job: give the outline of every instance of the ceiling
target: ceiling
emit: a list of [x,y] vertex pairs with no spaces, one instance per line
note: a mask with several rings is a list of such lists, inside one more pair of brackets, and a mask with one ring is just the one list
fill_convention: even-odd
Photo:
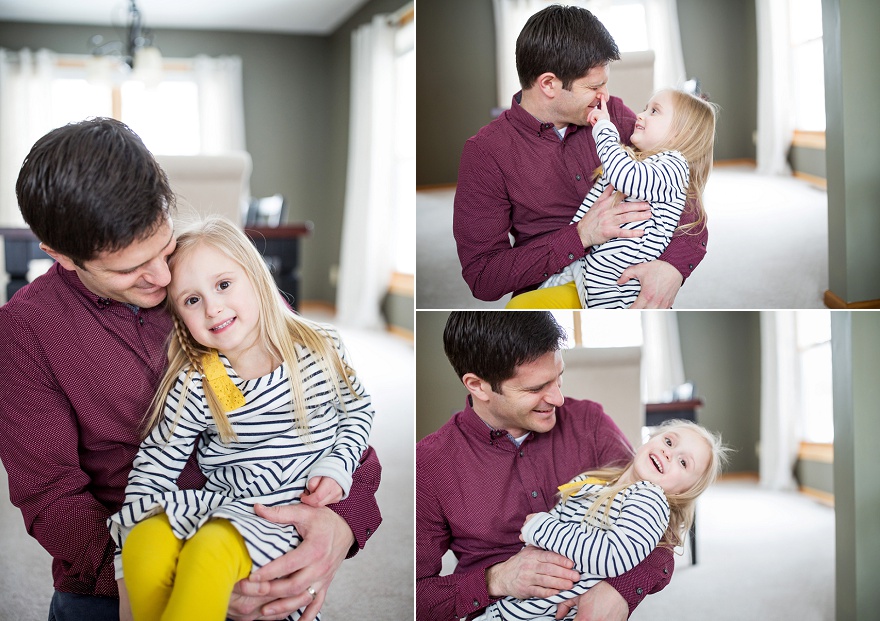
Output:
[[[142,22],[147,29],[170,28],[208,30],[224,30],[325,35],[331,33],[368,0],[136,0]],[[118,26],[127,24],[130,0],[0,0],[0,21],[10,21]]]

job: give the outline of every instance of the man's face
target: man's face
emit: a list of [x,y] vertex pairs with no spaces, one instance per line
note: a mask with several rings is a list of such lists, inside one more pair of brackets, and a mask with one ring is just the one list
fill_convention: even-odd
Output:
[[85,286],[96,295],[143,308],[152,308],[161,303],[166,297],[166,287],[172,278],[166,261],[174,249],[176,244],[170,219],[158,227],[152,235],[117,251],[100,253],[95,259],[84,262],[83,267],[73,267]]
[[571,124],[587,126],[587,117],[590,110],[600,103],[600,95],[608,98],[607,86],[609,70],[607,64],[590,70],[586,76],[577,79],[572,82],[571,91],[562,89],[554,104],[554,122],[558,128]]
[[476,412],[495,429],[506,429],[513,437],[520,437],[530,431],[541,433],[551,431],[556,422],[556,407],[563,406],[564,398],[561,392],[562,376],[564,365],[561,352],[557,351],[545,354],[533,362],[518,366],[513,377],[501,383],[499,394],[489,389],[485,392],[489,401],[484,404],[475,401],[475,407],[484,410]]

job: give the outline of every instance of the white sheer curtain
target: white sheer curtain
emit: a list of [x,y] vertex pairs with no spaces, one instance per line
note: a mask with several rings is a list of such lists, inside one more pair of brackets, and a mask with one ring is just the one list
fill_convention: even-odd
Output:
[[761,393],[760,485],[770,489],[785,490],[796,488],[793,472],[798,450],[797,429],[797,384],[798,380],[796,327],[794,313],[790,311],[761,311],[762,386]]
[[15,185],[22,162],[34,142],[53,127],[51,106],[52,83],[55,73],[56,55],[48,50],[33,51],[26,49],[16,52],[0,49],[0,226],[16,227],[25,226],[17,205]]
[[681,87],[687,78],[684,64],[676,0],[645,0],[646,21],[648,26],[647,30],[650,48],[655,52],[654,83],[654,90],[671,87]]
[[202,154],[217,154],[245,150],[245,139],[241,58],[237,56],[226,56],[214,58],[198,55],[193,62],[193,71],[199,94],[200,146]]
[[758,106],[756,159],[758,173],[774,175],[790,174],[790,169],[787,160],[787,152],[791,142],[794,125],[790,108],[791,96],[788,0],[756,0],[756,9],[758,37]]
[[[654,80],[653,89],[671,86],[680,86],[686,78],[681,42],[676,0],[641,0],[645,10],[646,29],[648,40],[641,49],[652,49],[655,53]],[[499,108],[509,108],[512,95],[520,89],[515,62],[515,42],[522,28],[530,16],[548,6],[560,2],[553,0],[493,0],[496,33],[497,99]],[[627,23],[616,24],[612,0],[575,0],[564,4],[585,7],[600,19],[614,37],[618,28],[627,28]]]
[[643,332],[643,341],[641,361],[641,394],[643,403],[651,403],[669,400],[671,390],[685,382],[677,317],[675,311],[642,311],[641,316]]
[[392,212],[392,195],[393,141],[387,134],[389,113],[394,107],[394,27],[385,15],[376,15],[371,22],[360,27],[352,33],[351,92],[348,165],[339,276],[337,290],[337,322],[353,327],[382,328],[381,304],[394,266],[394,255],[388,233]]

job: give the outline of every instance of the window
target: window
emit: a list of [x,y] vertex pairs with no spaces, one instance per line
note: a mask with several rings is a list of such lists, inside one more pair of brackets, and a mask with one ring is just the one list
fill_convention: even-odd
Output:
[[166,67],[162,79],[157,85],[149,87],[142,81],[129,77],[113,79],[110,75],[95,75],[91,57],[66,57],[52,84],[52,126],[56,127],[94,116],[105,116],[117,118],[131,127],[153,153],[169,155],[194,155],[200,153],[200,134],[198,86],[191,70],[181,70],[181,63],[176,63],[171,71]]
[[620,52],[630,52],[647,50],[651,49],[649,38],[644,0],[606,0],[598,2],[572,2],[590,10],[604,25],[617,43]]
[[798,359],[799,400],[798,409],[800,413],[801,439],[807,442],[822,443],[833,443],[833,420],[830,311],[802,311],[796,314],[796,335]]
[[576,347],[597,348],[640,347],[643,343],[643,338],[641,316],[640,312],[624,312],[608,310],[592,310],[588,312],[578,311],[552,311],[556,320],[565,330],[568,337],[567,347],[572,348]]
[[789,0],[789,13],[791,56],[791,77],[792,99],[795,129],[803,131],[825,131],[824,66],[821,0]]

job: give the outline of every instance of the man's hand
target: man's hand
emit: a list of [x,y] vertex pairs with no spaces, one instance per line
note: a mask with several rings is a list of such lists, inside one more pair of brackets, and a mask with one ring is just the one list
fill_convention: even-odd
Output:
[[341,500],[343,495],[343,490],[339,484],[332,478],[324,476],[317,476],[309,479],[307,484],[307,488],[301,496],[301,501],[306,504],[313,507],[320,507],[335,503]]
[[645,263],[638,264],[628,267],[622,274],[616,284],[622,285],[632,279],[638,280],[641,286],[640,292],[636,300],[630,308],[635,309],[667,309],[672,307],[676,296],[682,285],[683,278],[680,272],[672,265],[660,260],[655,260]]
[[556,594],[560,591],[571,588],[580,577],[579,573],[572,569],[573,562],[566,557],[532,546],[528,546],[507,560],[488,568],[486,572],[487,590],[490,597],[496,598],[512,596],[518,599],[526,599],[532,597],[548,597]]
[[598,583],[582,595],[559,605],[556,614],[556,619],[563,619],[574,605],[578,607],[575,621],[626,621],[629,613],[628,602],[612,587],[603,581]]
[[[313,621],[322,607],[329,586],[355,539],[347,523],[328,507],[315,508],[300,503],[270,508],[256,505],[255,510],[258,515],[272,522],[295,525],[302,539],[298,547],[261,568],[237,584],[230,605],[229,618],[239,621],[253,621],[257,619],[282,619],[305,606],[301,621]],[[314,598],[308,589],[315,592]]]
[[650,205],[646,202],[621,202],[613,206],[613,187],[609,185],[581,220],[577,224],[578,233],[585,249],[592,246],[597,246],[615,238],[628,238],[641,237],[645,232],[640,229],[620,229],[625,223],[644,221],[651,217]]

